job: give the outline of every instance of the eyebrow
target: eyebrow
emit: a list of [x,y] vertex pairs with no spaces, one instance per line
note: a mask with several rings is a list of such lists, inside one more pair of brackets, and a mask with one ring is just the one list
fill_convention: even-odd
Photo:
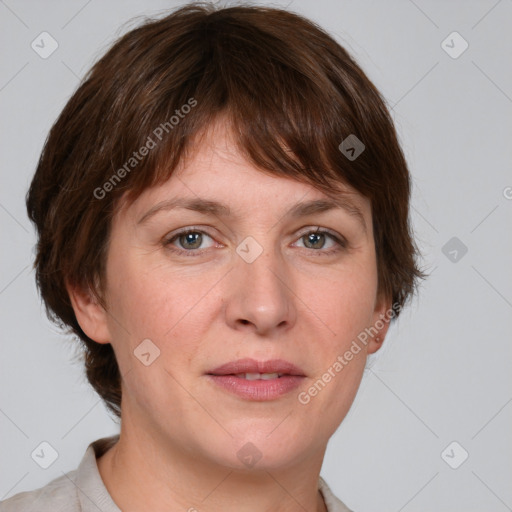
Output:
[[[147,211],[137,222],[137,224],[142,224],[161,211],[168,211],[177,208],[182,208],[198,212],[203,214],[221,217],[234,217],[229,207],[217,201],[198,198],[175,198],[160,202]],[[321,199],[298,203],[290,208],[284,215],[284,217],[291,218],[299,218],[308,216],[317,213],[321,213],[336,209],[342,209],[359,221],[366,233],[367,229],[366,222],[360,209],[354,204],[346,198],[340,195],[340,197],[329,199]]]

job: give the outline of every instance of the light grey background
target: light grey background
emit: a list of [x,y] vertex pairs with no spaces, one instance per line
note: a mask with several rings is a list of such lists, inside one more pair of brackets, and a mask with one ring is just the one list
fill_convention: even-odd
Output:
[[[384,348],[367,372],[352,410],[330,442],[322,472],[333,491],[355,511],[512,511],[512,351],[511,347],[512,289],[512,184],[511,161],[512,131],[512,1],[373,1],[296,0],[288,7],[315,20],[347,48],[388,100],[414,180],[412,217],[417,239],[424,256],[423,265],[432,274],[421,288],[421,293],[390,332]],[[40,486],[76,467],[90,441],[119,431],[86,381],[80,364],[71,362],[74,343],[49,323],[37,296],[32,268],[34,233],[25,213],[24,198],[47,132],[88,68],[115,38],[134,25],[122,25],[136,15],[156,15],[179,4],[171,1],[0,1],[0,33],[2,53],[0,76],[1,133],[0,172],[1,273],[0,278],[1,338],[0,379],[0,499]],[[57,449],[59,458],[45,471],[29,455],[44,440]],[[60,47],[45,60],[31,49],[31,43],[43,31],[49,32]],[[455,30],[470,44],[467,50],[454,60],[440,44]],[[456,236],[469,250],[454,263],[443,252],[444,245]],[[452,469],[440,455],[453,440],[460,444],[445,457],[454,466],[465,449],[470,457],[457,469]],[[258,3],[285,7],[291,1]],[[446,41],[457,52],[462,41]]]

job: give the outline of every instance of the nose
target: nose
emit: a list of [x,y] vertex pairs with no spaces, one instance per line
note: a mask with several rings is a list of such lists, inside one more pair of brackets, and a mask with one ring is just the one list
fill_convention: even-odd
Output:
[[229,273],[228,298],[225,312],[229,326],[234,329],[250,332],[269,337],[283,333],[293,327],[297,318],[296,301],[290,275],[286,269],[285,262],[275,252],[265,249],[251,264],[240,257],[236,257],[233,271]]

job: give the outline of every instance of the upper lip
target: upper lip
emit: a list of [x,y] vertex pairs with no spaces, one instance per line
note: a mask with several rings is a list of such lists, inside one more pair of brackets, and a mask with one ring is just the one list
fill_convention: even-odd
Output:
[[264,361],[259,361],[249,358],[245,358],[229,362],[207,372],[209,375],[234,375],[244,373],[277,373],[289,375],[305,376],[304,372],[299,368],[293,364],[285,360],[280,359],[276,359]]

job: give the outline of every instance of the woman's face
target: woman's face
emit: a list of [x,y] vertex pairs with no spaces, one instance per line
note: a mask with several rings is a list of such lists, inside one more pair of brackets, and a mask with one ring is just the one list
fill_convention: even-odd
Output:
[[[123,426],[150,434],[155,442],[181,446],[189,454],[235,468],[256,461],[261,468],[283,467],[320,454],[348,411],[360,383],[367,353],[377,350],[380,343],[369,336],[364,344],[360,335],[380,321],[390,304],[377,303],[377,270],[369,200],[353,191],[342,197],[351,208],[304,208],[309,202],[330,199],[310,185],[260,172],[236,151],[222,122],[210,136],[195,146],[193,155],[165,184],[145,191],[131,206],[120,210],[113,220],[106,272],[107,315],[78,314],[81,324],[99,343],[112,342],[123,377]],[[211,376],[218,367],[244,358],[260,362],[283,360],[296,367],[294,371],[278,362],[276,367],[262,367],[270,373],[285,373],[280,377],[268,375],[269,379],[248,380],[245,375]],[[179,203],[206,201],[201,211],[168,203],[179,199]],[[224,373],[254,373],[254,368],[230,367]],[[182,230],[190,230],[190,234],[178,236]],[[382,342],[386,326],[379,333]]]

